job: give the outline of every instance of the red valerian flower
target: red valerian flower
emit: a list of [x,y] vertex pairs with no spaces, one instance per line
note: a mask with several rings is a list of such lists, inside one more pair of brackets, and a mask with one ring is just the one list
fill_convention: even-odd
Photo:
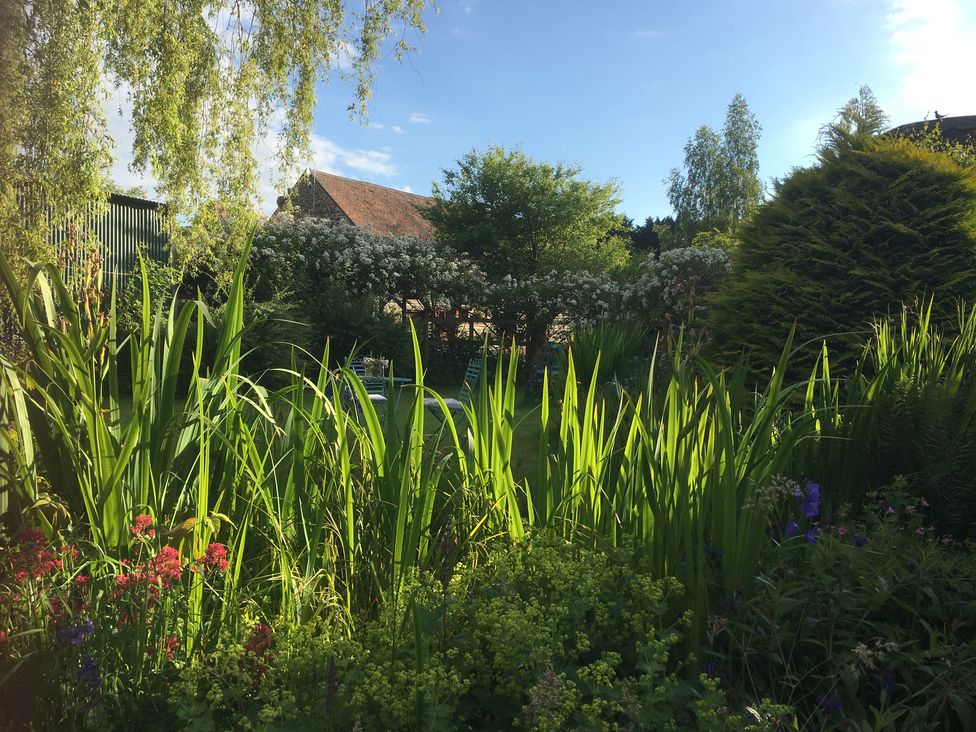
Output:
[[151,568],[161,581],[166,588],[172,582],[177,582],[181,579],[182,573],[182,562],[178,550],[173,547],[167,546],[163,546],[151,563]]
[[50,598],[49,605],[49,614],[52,622],[57,623],[65,616],[66,610],[64,604],[60,598],[55,596],[55,597]]
[[[163,638],[159,650],[160,654],[170,661],[174,660],[175,653],[179,648],[180,642],[177,636],[170,635]],[[147,655],[155,655],[157,651],[156,647],[149,646],[146,650]]]
[[45,536],[43,532],[37,529],[25,529],[17,536],[17,543],[24,547],[31,547],[36,548],[45,542]]
[[223,572],[226,570],[229,564],[227,558],[227,549],[222,543],[211,543],[208,547],[202,560],[203,565],[208,568]]
[[155,537],[155,530],[152,528],[153,520],[151,516],[147,514],[141,514],[135,518],[135,524],[129,528],[133,536],[145,536],[151,539]]
[[112,596],[117,599],[128,590],[135,590],[141,586],[148,595],[149,606],[152,606],[158,598],[160,591],[169,589],[174,583],[178,583],[182,577],[182,561],[178,550],[169,546],[164,546],[149,562],[133,566],[125,564],[127,571],[115,575],[115,590]]
[[261,678],[268,668],[274,656],[271,650],[272,638],[272,628],[265,623],[259,623],[252,627],[248,640],[244,643],[244,654],[241,660],[241,666],[250,674],[255,688],[259,683]]
[[174,635],[170,635],[163,640],[162,647],[162,654],[169,660],[173,660],[174,656],[180,645],[179,639]]

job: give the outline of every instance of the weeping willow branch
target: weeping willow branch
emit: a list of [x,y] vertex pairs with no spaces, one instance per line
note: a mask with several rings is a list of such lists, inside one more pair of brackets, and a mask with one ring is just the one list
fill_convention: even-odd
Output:
[[11,256],[37,259],[42,255],[41,217],[31,221],[17,206],[17,194],[29,189],[31,198],[56,207],[58,216],[66,216],[107,193],[113,143],[107,131],[105,110],[111,90],[124,92],[132,106],[133,169],[158,180],[158,192],[182,220],[222,225],[221,240],[239,240],[255,201],[258,168],[253,151],[256,141],[273,136],[281,169],[292,170],[308,147],[318,84],[336,77],[352,83],[356,95],[348,110],[353,116],[364,118],[377,63],[389,38],[397,60],[410,50],[404,39],[410,31],[424,32],[423,13],[432,0],[384,0],[380,2],[327,0],[0,0],[0,249]]

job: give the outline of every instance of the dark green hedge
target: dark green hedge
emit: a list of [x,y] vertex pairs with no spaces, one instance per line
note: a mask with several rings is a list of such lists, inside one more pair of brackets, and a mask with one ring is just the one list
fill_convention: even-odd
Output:
[[729,363],[744,354],[760,372],[774,364],[793,322],[797,327],[796,344],[815,341],[795,363],[800,371],[811,365],[824,335],[845,333],[828,340],[834,368],[847,369],[857,356],[873,317],[899,312],[901,304],[935,294],[940,318],[951,318],[956,312],[955,299],[972,299],[976,291],[976,169],[960,167],[944,154],[919,149],[908,141],[884,139],[823,152],[818,166],[798,170],[779,186],[776,197],[743,226],[731,276],[713,298],[711,355]]

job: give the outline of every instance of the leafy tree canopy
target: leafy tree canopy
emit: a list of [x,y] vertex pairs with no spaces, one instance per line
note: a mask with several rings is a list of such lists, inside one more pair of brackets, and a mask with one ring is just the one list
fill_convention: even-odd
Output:
[[424,213],[441,240],[476,259],[490,278],[532,276],[541,272],[585,269],[604,270],[622,265],[627,259],[626,237],[617,232],[623,227],[623,219],[613,211],[619,201],[616,183],[596,184],[579,179],[580,168],[559,163],[555,165],[534,161],[520,150],[507,151],[499,147],[492,147],[483,152],[471,151],[459,160],[455,169],[445,170],[443,182],[433,186],[433,204]]
[[430,0],[389,0],[351,4],[337,0],[204,0],[192,3],[174,0],[0,0],[0,226],[6,229],[3,248],[31,256],[38,255],[43,236],[27,237],[15,197],[28,188],[30,199],[55,204],[64,215],[107,192],[112,143],[107,132],[104,110],[109,88],[125,89],[132,104],[133,167],[158,179],[160,193],[177,213],[207,212],[227,221],[247,220],[256,187],[255,141],[266,133],[280,131],[277,154],[284,169],[292,168],[309,142],[317,83],[335,74],[351,80],[357,86],[351,113],[364,114],[383,40],[396,33],[395,57],[400,58],[408,49],[403,32],[423,28],[422,14]]
[[721,133],[707,126],[700,127],[684,148],[684,170],[672,169],[666,181],[668,197],[673,209],[678,230],[686,243],[690,243],[696,233],[713,229],[724,231],[733,230],[762,199],[763,187],[758,175],[759,165],[757,146],[762,129],[743,96],[737,93],[728,106],[725,123]]
[[633,253],[650,253],[659,254],[666,242],[670,239],[669,234],[674,230],[675,222],[671,216],[661,218],[648,216],[644,223],[633,227],[630,232],[631,241],[629,245]]

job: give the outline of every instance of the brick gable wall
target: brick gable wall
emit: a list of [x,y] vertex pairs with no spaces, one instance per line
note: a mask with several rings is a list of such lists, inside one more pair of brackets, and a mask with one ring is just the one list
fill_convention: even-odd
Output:
[[[305,216],[352,223],[351,219],[346,215],[332,197],[323,189],[319,183],[309,176],[304,178],[291,188],[289,192],[294,215],[298,217]],[[279,199],[279,211],[283,210],[283,200]]]

